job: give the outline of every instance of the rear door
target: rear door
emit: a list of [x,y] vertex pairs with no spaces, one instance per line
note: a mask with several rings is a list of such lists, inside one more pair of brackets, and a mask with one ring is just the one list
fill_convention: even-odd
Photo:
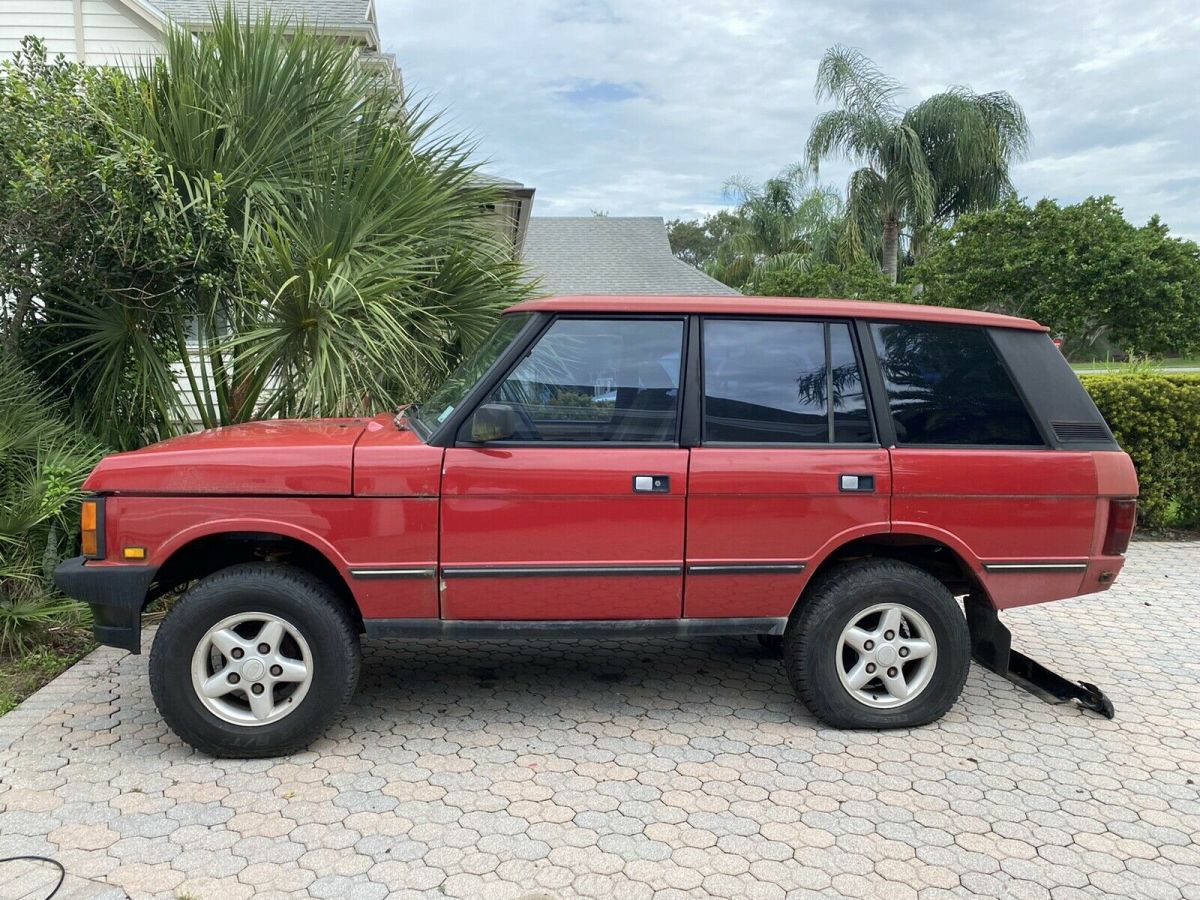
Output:
[[677,618],[681,615],[684,522],[688,451],[679,447],[678,429],[685,317],[558,317],[482,402],[512,405],[517,414],[518,431],[507,439],[479,445],[461,439],[446,451],[442,493],[441,538],[441,617],[456,620],[568,620]]
[[892,456],[894,477],[893,528],[896,532],[924,535],[949,544],[974,565],[975,573],[999,608],[1076,595],[1086,569],[1097,523],[1097,479],[1090,453],[1055,450],[1037,422],[988,329],[974,326],[922,322],[880,322],[869,325],[872,348],[878,358],[890,413],[883,424],[895,430]]
[[810,562],[825,545],[888,529],[891,482],[888,454],[876,438],[864,385],[856,335],[848,322],[787,319],[708,317],[701,322],[701,368],[702,400],[700,442],[692,451],[689,480],[684,614],[688,617],[776,617],[788,615],[802,589]]

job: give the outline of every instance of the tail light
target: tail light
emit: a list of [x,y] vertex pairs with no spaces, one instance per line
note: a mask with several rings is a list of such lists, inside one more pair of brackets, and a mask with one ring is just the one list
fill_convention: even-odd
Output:
[[1118,499],[1109,501],[1108,521],[1102,553],[1107,556],[1121,555],[1126,552],[1135,528],[1137,502],[1133,499]]
[[84,557],[91,559],[103,559],[105,554],[104,535],[104,504],[102,498],[84,499],[81,508],[81,550]]

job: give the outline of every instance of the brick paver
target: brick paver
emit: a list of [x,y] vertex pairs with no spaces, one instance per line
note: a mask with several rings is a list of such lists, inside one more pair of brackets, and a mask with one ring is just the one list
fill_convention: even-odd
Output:
[[[1040,701],[975,666],[961,701],[939,724],[910,732],[850,733],[822,729],[793,697],[778,661],[764,656],[754,640],[368,645],[360,691],[347,718],[310,750],[285,760],[215,761],[194,753],[167,732],[152,705],[145,676],[146,658],[102,648],[0,721],[0,856],[31,852],[59,858],[74,878],[71,896],[108,893],[174,898],[451,896],[469,898],[776,898],[825,894],[930,898],[957,895],[1070,898],[1092,896],[1200,898],[1200,605],[1200,544],[1137,543],[1120,583],[1107,594],[1007,614],[1017,646],[1062,672],[1101,684],[1117,706],[1115,722]],[[21,896],[36,876],[0,866],[0,896]]]

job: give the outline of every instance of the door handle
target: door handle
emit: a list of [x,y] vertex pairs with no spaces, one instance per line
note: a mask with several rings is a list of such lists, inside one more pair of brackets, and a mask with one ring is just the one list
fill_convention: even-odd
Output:
[[670,477],[666,475],[647,475],[633,475],[633,491],[639,493],[670,493]]
[[875,475],[842,474],[840,478],[839,488],[841,492],[856,492],[865,493],[874,492],[875,488]]

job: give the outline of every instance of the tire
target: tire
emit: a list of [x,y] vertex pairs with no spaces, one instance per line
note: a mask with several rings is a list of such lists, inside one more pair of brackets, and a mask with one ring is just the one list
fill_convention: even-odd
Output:
[[[952,707],[961,693],[970,666],[970,641],[966,620],[951,592],[939,581],[919,568],[894,560],[878,559],[852,563],[830,571],[816,583],[792,617],[783,641],[787,676],[800,699],[821,722],[837,728],[858,729],[910,728],[934,722]],[[896,609],[902,610],[899,630],[885,630],[884,615]],[[872,678],[859,687],[857,678]]]
[[[229,567],[198,582],[167,614],[155,637],[149,661],[150,688],[157,708],[170,728],[189,745],[214,757],[248,758],[286,755],[301,749],[320,736],[348,704],[358,683],[361,655],[357,631],[345,607],[327,585],[309,573],[282,564],[250,563]],[[201,694],[201,686],[211,684],[224,693],[206,700]],[[268,623],[273,629],[270,639],[278,649],[267,653],[259,649],[264,647]],[[251,709],[248,685],[257,692],[260,706]],[[225,681],[242,683],[240,687],[226,689]]]

